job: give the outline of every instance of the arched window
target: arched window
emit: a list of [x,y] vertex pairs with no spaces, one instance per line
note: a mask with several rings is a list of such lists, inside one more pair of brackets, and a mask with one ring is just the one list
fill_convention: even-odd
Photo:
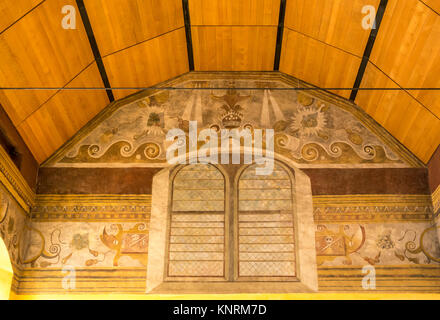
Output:
[[178,171],[173,180],[170,220],[167,276],[177,281],[197,277],[211,278],[215,280],[224,280],[226,276],[225,258],[226,254],[225,237],[226,212],[225,197],[225,177],[215,166],[204,164],[186,165]]
[[247,167],[240,176],[238,182],[238,279],[247,280],[254,277],[262,277],[267,281],[274,280],[296,280],[294,222],[292,189],[293,177],[283,165],[275,163],[274,169],[270,175],[257,175],[258,165],[252,165]]
[[[168,280],[186,281],[190,278],[201,277],[219,280],[240,280],[247,281],[259,277],[266,281],[296,280],[293,202],[292,190],[293,176],[283,165],[276,163],[273,172],[268,175],[256,175],[257,164],[244,167],[235,174],[239,177],[230,195],[237,208],[236,215],[228,219],[227,213],[225,178],[218,168],[212,165],[202,164],[188,165],[179,169],[173,178],[169,230],[167,274]],[[228,242],[225,235],[234,234]],[[227,276],[229,268],[234,275]],[[231,250],[233,254],[228,258],[228,254]],[[232,221],[231,226],[226,221]]]
[[317,289],[317,278],[313,206],[310,179],[301,171],[287,166],[283,162],[275,161],[273,173],[266,175],[257,175],[258,165],[193,164],[167,168],[156,174],[153,180],[153,190],[147,275],[147,291],[157,293],[214,293],[277,292],[304,292]]

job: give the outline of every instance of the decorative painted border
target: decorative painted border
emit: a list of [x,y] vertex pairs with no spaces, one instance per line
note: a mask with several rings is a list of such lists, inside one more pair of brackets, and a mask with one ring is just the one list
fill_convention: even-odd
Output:
[[[366,222],[371,223],[403,221],[408,222],[428,222],[432,221],[434,214],[431,202],[431,196],[427,195],[329,195],[313,196],[313,205],[314,219],[315,223],[328,222],[336,223],[355,222]],[[35,205],[32,209],[32,220],[36,222],[65,221],[86,221],[90,222],[103,221],[122,221],[126,222],[144,220],[148,220],[150,216],[152,199],[152,195],[37,195]]]
[[83,222],[109,221],[116,222],[120,221],[124,222],[139,221],[139,220],[146,221],[150,218],[151,204],[151,195],[37,195],[35,205],[32,209],[32,222],[66,221]]
[[364,290],[362,287],[362,281],[366,274],[362,272],[363,266],[318,267],[319,292],[364,292],[368,293],[387,292],[407,292],[440,293],[440,268],[434,266],[422,265],[403,265],[399,266],[387,265],[375,265],[376,289],[370,290]]
[[146,268],[90,268],[86,269],[82,268],[75,269],[75,289],[63,289],[63,280],[66,276],[66,272],[62,269],[44,269],[38,268],[26,269],[22,269],[20,273],[14,273],[12,285],[12,289],[15,293],[20,295],[27,294],[37,295],[48,294],[73,294],[96,293],[112,293],[116,294],[121,293],[126,294],[137,293],[141,293],[145,294],[146,280]]
[[56,151],[54,154],[41,164],[42,167],[50,167],[60,160],[66,151],[72,147],[100,124],[101,122],[109,117],[122,106],[158,92],[161,87],[170,87],[182,82],[189,81],[222,79],[224,80],[233,79],[237,80],[256,79],[263,81],[281,81],[293,87],[311,88],[309,91],[318,98],[329,102],[351,113],[412,167],[425,167],[425,164],[420,160],[379,124],[363,110],[358,106],[352,102],[327,91],[321,90],[312,85],[280,72],[195,72],[193,71],[156,85],[154,88],[142,91],[112,103],[105,108],[87,124],[75,135]]
[[0,181],[12,196],[20,205],[24,209],[26,213],[30,212],[32,207],[35,203],[35,193],[29,186],[20,172],[2,146],[0,146]]
[[[75,270],[77,280],[75,289],[64,289],[62,285],[66,273],[61,269],[24,269],[18,276],[14,275],[12,286],[14,293],[18,295],[33,295],[37,296],[51,294],[61,294],[65,295],[80,294],[132,294],[140,294],[146,297],[146,268],[103,268],[83,269],[79,268]],[[363,292],[370,293],[385,292],[404,293],[409,292],[432,293],[440,293],[440,268],[426,265],[410,265],[404,266],[383,265],[375,266],[376,276],[376,289],[367,291],[362,288],[362,279],[366,276],[362,271],[362,266],[318,267],[318,292]]]
[[431,203],[431,199],[429,195],[331,195],[327,196],[313,196],[314,210],[314,218],[316,223],[325,222],[337,223],[342,222],[356,222],[378,223],[398,221],[399,222],[431,222],[433,218],[433,212]]

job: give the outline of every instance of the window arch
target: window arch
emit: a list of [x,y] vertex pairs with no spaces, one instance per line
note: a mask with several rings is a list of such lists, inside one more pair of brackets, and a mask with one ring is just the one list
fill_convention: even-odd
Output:
[[275,161],[274,172],[268,176],[256,176],[256,165],[189,164],[165,168],[154,176],[150,228],[149,254],[147,270],[147,293],[198,293],[305,292],[317,290],[316,250],[314,244],[315,230],[311,184],[308,176],[288,161]]
[[224,176],[217,167],[207,164],[194,164],[179,168],[172,182],[171,210],[170,214],[167,277],[178,281],[201,277],[216,280],[226,280],[226,254],[227,253],[225,232],[227,222],[226,211],[226,185]]
[[260,166],[256,164],[246,167],[239,176],[237,189],[238,195],[236,237],[238,251],[236,264],[237,276],[239,280],[248,280],[254,278],[259,278],[266,281],[287,280],[296,281],[296,264],[294,222],[294,204],[293,189],[294,177],[287,167],[276,161],[272,173],[268,175],[257,175],[256,169]]

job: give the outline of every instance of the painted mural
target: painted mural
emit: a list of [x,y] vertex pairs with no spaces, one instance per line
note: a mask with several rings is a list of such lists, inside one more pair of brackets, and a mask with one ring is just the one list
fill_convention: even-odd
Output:
[[[374,130],[374,126],[367,126],[352,113],[349,106],[344,109],[315,95],[310,91],[287,90],[290,86],[277,80],[200,80],[185,81],[174,84],[174,90],[160,90],[148,95],[144,94],[137,99],[103,115],[98,124],[85,129],[82,135],[69,144],[55,157],[48,162],[46,166],[111,166],[128,163],[139,166],[166,166],[166,148],[173,142],[165,141],[165,136],[170,129],[179,128],[188,133],[190,121],[197,121],[198,129],[212,128],[218,131],[222,129],[275,129],[275,152],[292,160],[301,167],[314,166],[342,165],[353,167],[408,167],[409,165],[396,151],[391,149]],[[256,88],[246,90],[242,88]]]
[[148,238],[147,225],[143,223],[73,223],[60,222],[50,224],[36,223],[26,231],[31,239],[23,264],[39,268],[71,266],[80,267],[103,266],[125,266],[146,267]]
[[32,211],[33,219],[32,227],[25,229],[31,239],[23,264],[33,267],[45,268],[50,267],[61,267],[65,265],[72,265],[76,267],[107,266],[122,266],[145,267],[148,255],[148,239],[150,204],[151,196],[121,197],[108,196],[97,200],[86,196],[62,197],[55,198],[49,197],[41,197]]
[[[43,165],[52,170],[85,168],[90,171],[96,168],[169,167],[164,156],[169,142],[165,141],[166,132],[174,128],[189,132],[189,121],[196,121],[199,129],[275,129],[275,153],[285,159],[285,175],[278,169],[266,182],[244,170],[244,180],[225,184],[222,177],[234,182],[234,170],[227,168],[213,177],[212,172],[183,172],[185,179],[178,177],[172,200],[173,210],[161,212],[170,219],[167,244],[154,242],[154,233],[162,230],[153,226],[153,195],[168,199],[168,193],[153,189],[151,194],[37,194],[27,213],[1,184],[0,189],[0,236],[5,240],[15,269],[13,288],[17,294],[100,293],[128,293],[145,294],[154,248],[163,246],[167,256],[168,277],[192,277],[198,269],[203,269],[202,275],[224,279],[227,262],[235,259],[242,275],[252,282],[259,277],[270,277],[276,280],[301,276],[301,270],[296,263],[302,245],[315,249],[312,260],[317,262],[318,291],[362,291],[363,267],[372,265],[377,273],[377,290],[383,292],[440,292],[440,248],[432,202],[429,194],[362,194],[318,195],[298,184],[292,168],[304,169],[325,168],[342,169],[419,169],[420,163],[352,105],[313,91],[284,90],[293,85],[275,77],[249,77],[235,80],[197,75],[197,79],[185,78],[170,83],[168,90],[149,90],[110,106]],[[299,202],[297,196],[310,198],[311,236],[315,240],[305,244],[301,242],[302,234],[295,238],[298,229],[292,212]],[[237,210],[234,228],[238,229],[237,250],[228,256],[223,255],[231,234],[225,226],[231,216],[229,211]],[[74,286],[65,286],[66,276],[74,272]],[[254,285],[248,284],[237,289],[236,293],[244,292]],[[329,179],[314,183],[332,183]]]
[[388,223],[384,224],[367,225],[363,224],[317,225],[316,238],[316,243],[318,262],[319,266],[356,265],[360,266],[367,265],[387,265],[412,264],[423,265],[440,263],[440,253],[436,231],[436,227],[431,227],[425,224],[413,224]]
[[[143,206],[129,199],[110,200],[92,205],[82,195],[77,196],[60,196],[55,200],[42,199],[34,210],[34,221],[30,223],[4,218],[0,226],[0,230],[22,271],[17,277],[15,285],[17,291],[23,294],[57,292],[93,291],[93,287],[100,286],[99,292],[131,292],[144,293],[148,269],[150,225],[150,205]],[[356,206],[363,196],[351,196],[351,202],[334,208],[340,197],[334,196],[328,204],[318,197],[314,201],[316,259],[320,291],[337,291],[344,287],[347,274],[356,271],[360,273],[351,280],[354,288],[342,290],[361,290],[362,267],[373,266],[379,271],[378,281],[391,281],[393,289],[405,283],[405,291],[425,291],[418,287],[421,283],[431,290],[440,290],[440,249],[437,236],[437,228],[432,222],[432,210],[428,202],[420,197],[399,200],[406,203],[406,208],[390,210],[395,207],[396,196],[381,197],[381,207],[372,201],[371,205]],[[204,228],[201,237],[195,237],[193,230],[200,223],[196,221],[182,222],[180,218],[175,225],[179,232],[173,231],[170,241],[180,243],[186,234],[197,240],[192,246],[200,246],[202,240],[212,246],[219,230],[214,222],[209,223],[210,228]],[[263,225],[252,228],[252,234],[242,234],[241,239],[254,237],[258,246],[268,246],[260,243],[288,237],[284,223],[290,223],[281,217],[278,228],[260,229]],[[62,283],[65,269],[74,268],[80,281],[75,288],[66,291]],[[48,271],[52,272],[55,287],[48,287],[35,276]],[[386,272],[394,268],[408,280],[386,276]],[[344,212],[348,215],[340,222],[335,222],[331,215],[335,212]],[[114,283],[126,277],[125,288],[115,288]],[[183,259],[189,263],[198,257],[204,262],[204,258],[201,252],[196,256]],[[381,211],[380,218],[371,215],[374,210]],[[329,286],[327,280],[329,271],[333,282]],[[413,215],[413,219],[406,219],[403,213]],[[258,263],[259,257],[252,254],[253,259]],[[264,270],[271,273],[271,267],[266,266]],[[268,230],[264,235],[257,230]],[[183,269],[190,274],[195,270]],[[433,274],[428,280],[425,273]],[[245,255],[241,251],[240,256],[244,259]],[[374,220],[366,218],[369,214]],[[37,293],[33,286],[39,288]],[[241,222],[241,227],[247,222]],[[424,216],[418,215],[422,211]]]
[[30,225],[30,218],[3,186],[4,185],[0,185],[0,236],[4,241],[7,249],[8,249],[12,265],[15,267],[22,265],[26,258],[27,246],[28,240],[26,232]]

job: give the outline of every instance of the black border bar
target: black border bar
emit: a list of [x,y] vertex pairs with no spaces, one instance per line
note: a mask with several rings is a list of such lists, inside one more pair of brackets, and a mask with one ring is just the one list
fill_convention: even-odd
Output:
[[375,21],[375,28],[371,29],[370,35],[363,55],[362,61],[360,65],[350,98],[351,101],[355,101],[358,92],[358,88],[360,88],[361,83],[367,66],[369,61],[372,50],[384,15],[389,0],[381,0],[376,14]]
[[280,0],[280,4],[279,19],[277,34],[276,47],[274,61],[274,69],[275,71],[279,71],[280,62],[282,46],[283,37],[284,29],[285,14],[286,8],[286,0]]
[[182,0],[182,4],[184,20],[186,38],[187,48],[188,57],[189,69],[190,71],[194,71],[194,62],[193,47],[192,42],[191,25],[190,18],[189,5],[188,0]]
[[94,56],[96,62],[105,88],[106,88],[106,92],[111,103],[115,100],[108,78],[102,59],[92,28],[85,6],[83,0],[76,0],[76,3],[80,12],[81,18],[87,34],[91,48],[93,52]]

